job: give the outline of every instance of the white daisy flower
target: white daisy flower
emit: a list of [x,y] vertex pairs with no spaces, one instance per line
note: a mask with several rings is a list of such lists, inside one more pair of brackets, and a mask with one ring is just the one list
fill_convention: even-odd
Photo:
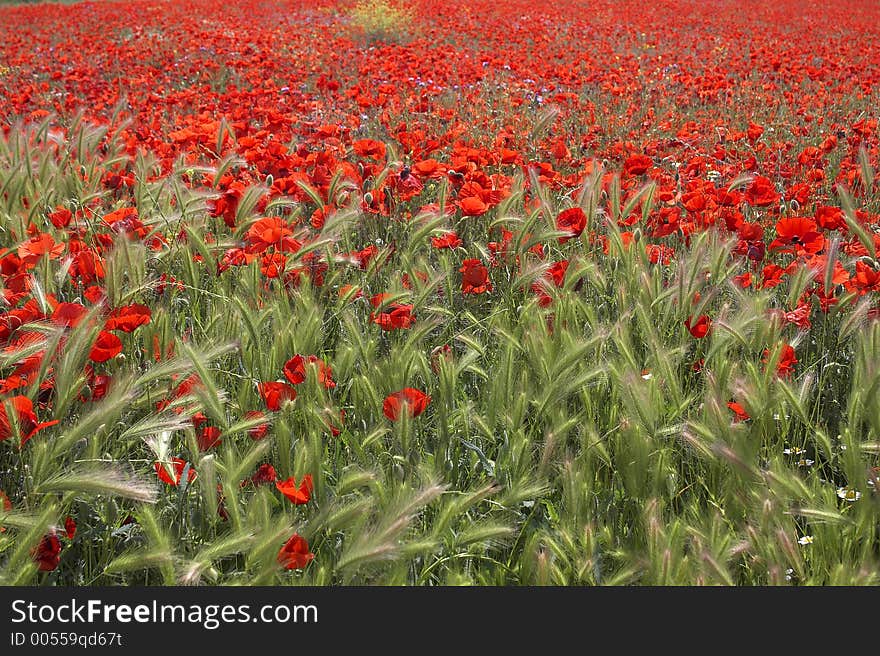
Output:
[[852,502],[859,500],[862,496],[861,492],[849,487],[841,487],[837,489],[837,495],[838,497],[847,501]]

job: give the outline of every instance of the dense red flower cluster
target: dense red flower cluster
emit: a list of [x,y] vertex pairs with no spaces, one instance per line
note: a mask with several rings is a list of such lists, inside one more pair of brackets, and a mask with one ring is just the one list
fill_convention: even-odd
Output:
[[[46,438],[55,424],[55,370],[61,350],[86,328],[92,332],[76,398],[90,404],[107,396],[119,364],[136,355],[160,361],[173,358],[176,342],[161,328],[166,299],[185,284],[169,274],[120,300],[109,282],[114,243],[130,244],[160,258],[180,244],[191,244],[198,274],[233,282],[247,270],[264,290],[309,287],[361,312],[362,327],[388,341],[416,333],[426,316],[428,267],[413,263],[444,261],[459,275],[430,299],[489,305],[507,280],[520,280],[531,301],[550,312],[563,287],[575,287],[578,258],[623,250],[666,268],[698,232],[714,231],[734,243],[735,291],[777,288],[805,267],[811,275],[801,294],[771,314],[787,332],[808,329],[817,314],[875,299],[880,290],[880,218],[875,209],[843,210],[836,190],[839,185],[864,198],[863,163],[878,167],[880,140],[876,115],[862,112],[880,86],[880,6],[856,0],[806,4],[791,0],[742,6],[741,2],[688,3],[684,21],[681,0],[655,0],[648,11],[636,0],[542,3],[520,0],[414,0],[410,40],[364,45],[332,0],[288,0],[283,7],[251,0],[135,1],[6,7],[0,29],[0,129],[5,138],[17,123],[52,118],[52,140],[60,143],[75,114],[117,130],[124,156],[75,173],[107,192],[100,200],[21,198],[19,211],[0,238],[0,349],[9,365],[0,370],[0,440]],[[330,434],[339,435],[345,415],[338,403],[344,367],[330,355],[289,352],[258,378],[249,406],[238,408],[253,441],[267,437],[280,411],[299,407],[311,376],[329,403],[317,411]],[[206,199],[198,228],[153,218],[137,201],[134,157],[151,152],[162,175],[184,169],[183,180]],[[195,373],[158,394],[155,410],[190,417],[200,451],[214,449],[226,438],[216,416],[194,412],[187,404],[206,389]],[[422,414],[432,397],[412,387],[385,397],[382,411],[391,421]],[[682,309],[676,324],[686,339],[708,340],[724,319],[709,309]],[[253,485],[271,483],[296,505],[310,501],[312,477],[281,482],[267,462],[249,480]],[[797,372],[798,352],[788,344],[755,354],[784,378]],[[172,487],[197,476],[187,459],[154,463],[158,478]],[[305,540],[295,534],[277,556],[284,568],[303,568],[313,557]],[[411,228],[426,217],[439,223],[408,249],[388,238],[392,226]],[[43,570],[57,567],[61,544],[54,534],[45,537],[33,555]],[[324,233],[352,208],[364,214],[349,242]],[[591,200],[578,194],[593,176],[603,203],[615,201],[615,211],[584,212]],[[58,294],[45,294],[40,282],[48,270],[58,281]],[[511,205],[529,217],[526,230],[506,216]],[[377,270],[399,272],[391,285],[374,285]],[[749,419],[745,408],[732,400],[728,406],[738,420]],[[50,344],[38,323],[53,327],[60,341]],[[639,193],[653,183],[650,205]]]

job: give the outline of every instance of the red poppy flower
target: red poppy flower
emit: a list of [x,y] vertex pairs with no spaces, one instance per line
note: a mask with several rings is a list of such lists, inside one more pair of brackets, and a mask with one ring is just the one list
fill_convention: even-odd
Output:
[[728,408],[735,414],[737,421],[744,421],[750,419],[750,416],[745,410],[741,404],[732,401],[727,403]]
[[356,262],[359,268],[365,271],[370,262],[379,252],[379,248],[375,245],[372,244],[360,250],[350,253],[350,255]]
[[61,229],[67,227],[73,217],[73,213],[68,209],[58,206],[54,212],[49,213],[48,218],[55,227]]
[[360,157],[378,160],[384,159],[386,155],[386,146],[383,142],[371,139],[364,139],[353,142],[352,146],[354,152]]
[[737,228],[737,233],[742,240],[749,242],[759,241],[763,239],[764,231],[763,227],[759,223],[743,222]]
[[203,426],[207,424],[208,420],[207,416],[202,412],[197,412],[191,417],[191,421],[195,429],[198,430]]
[[651,167],[653,163],[650,157],[646,155],[636,154],[627,158],[624,163],[624,170],[627,175],[640,175],[645,173]]
[[[157,410],[161,410],[168,406],[173,401],[195,393],[197,389],[203,389],[204,385],[197,373],[193,373],[183,380],[166,399],[161,400],[156,403]],[[182,408],[178,407],[174,409],[178,414],[182,412]],[[172,376],[173,380],[177,376]]]
[[[787,377],[794,371],[794,367],[798,362],[794,348],[790,345],[786,344],[783,348],[779,358],[776,371],[778,376],[783,377]],[[770,360],[770,349],[764,349],[762,362],[767,365]]]
[[553,284],[558,288],[562,287],[569,264],[569,260],[562,260],[557,262],[556,262],[548,268],[545,274],[545,278],[552,280]]
[[[189,463],[179,458],[172,458],[170,463],[175,474],[173,479],[162,462],[154,462],[154,467],[160,480],[170,485],[178,486],[184,470]],[[187,482],[192,482],[196,477],[196,471],[190,466],[187,476]]]
[[270,381],[271,382],[263,382],[259,383],[259,392],[267,407],[271,411],[279,411],[284,401],[292,401],[296,399],[297,394],[296,389],[286,383]]
[[277,560],[286,570],[301,569],[305,568],[314,558],[314,554],[309,551],[309,546],[306,540],[296,533],[281,547],[277,556]]
[[370,321],[380,326],[383,330],[387,331],[399,329],[409,329],[415,321],[415,317],[412,313],[413,305],[409,304],[391,303],[384,312],[378,313],[374,312],[370,314]]
[[336,384],[332,379],[332,369],[315,355],[304,356],[297,354],[285,363],[283,370],[285,377],[290,383],[295,385],[300,384],[306,379],[306,368],[307,364],[316,364],[318,368],[318,380],[325,388],[330,389],[335,388]]
[[265,217],[252,224],[245,235],[247,253],[262,253],[271,247],[280,252],[297,252],[301,247],[301,243],[291,237],[293,232],[284,220],[279,217]]
[[845,215],[841,208],[826,206],[817,206],[815,214],[815,219],[819,226],[827,230],[838,230],[844,228],[846,225]]
[[453,249],[461,246],[463,242],[454,231],[449,231],[439,236],[433,237],[431,239],[432,246],[437,249]]
[[[267,434],[270,426],[269,422],[265,422],[247,430],[250,438],[255,441],[258,441],[264,438]],[[264,413],[260,411],[249,411],[244,414],[247,419],[261,419],[265,417]]]
[[756,176],[745,193],[745,198],[751,206],[768,206],[777,202],[780,197],[770,179],[762,176]]
[[287,265],[287,261],[286,256],[281,253],[267,253],[262,256],[260,270],[265,277],[272,279],[280,277],[284,272]]
[[283,372],[286,379],[292,384],[300,384],[305,381],[306,375],[305,367],[306,363],[306,359],[301,355],[297,354],[287,361],[283,368]]
[[33,402],[25,396],[18,395],[4,401],[0,399],[0,441],[7,439],[12,435],[12,428],[7,413],[6,406],[10,404],[15,412],[20,432],[22,436],[21,441],[22,446],[38,432],[48,427],[58,424],[58,420],[40,423],[33,409]]
[[785,270],[775,264],[768,264],[762,269],[761,284],[761,288],[771,288],[781,284],[783,275],[785,275]]
[[313,488],[313,480],[311,474],[306,474],[303,478],[300,485],[297,487],[295,477],[290,477],[284,481],[275,483],[276,488],[287,498],[296,505],[301,505],[309,502]]
[[102,330],[92,348],[89,355],[90,360],[98,363],[107,361],[119,354],[122,350],[122,342],[118,336],[105,330]]
[[75,536],[77,529],[77,525],[74,519],[68,516],[65,520],[65,532],[69,540],[73,540]]
[[102,258],[91,250],[83,248],[83,250],[78,251],[73,258],[69,271],[72,278],[77,278],[84,284],[89,284],[105,275]]
[[802,255],[806,253],[816,253],[824,248],[825,237],[819,232],[816,222],[807,218],[786,218],[776,222],[776,231],[777,237],[770,245],[770,249],[779,249],[783,247],[793,247],[797,254]]
[[781,315],[782,320],[786,323],[794,324],[800,328],[808,330],[811,326],[810,318],[812,307],[808,302],[801,302],[795,309],[789,312],[782,312]]
[[559,243],[564,243],[570,239],[575,238],[581,235],[586,226],[587,218],[583,210],[579,206],[562,211],[556,218],[556,226],[558,230],[569,232],[568,236],[559,237]]
[[468,216],[480,216],[486,212],[490,207],[478,196],[468,196],[460,200],[458,204],[462,211],[463,215]]
[[151,310],[146,306],[138,304],[132,304],[120,307],[111,312],[105,324],[105,330],[119,330],[123,332],[130,333],[140,326],[148,324],[151,319]]
[[222,443],[221,434],[221,428],[214,426],[205,426],[197,433],[197,441],[200,451],[207,451],[221,444]]
[[[648,244],[646,247],[646,253],[650,262],[654,264],[660,263],[664,265],[668,265],[674,260],[675,252],[672,247],[662,244]],[[629,233],[621,233],[622,237]]]
[[256,486],[264,484],[275,483],[277,479],[277,473],[274,467],[268,463],[264,463],[260,465],[252,476],[242,481],[241,485],[243,488],[246,484],[251,483]]
[[429,178],[437,178],[442,177],[442,173],[439,162],[434,159],[427,159],[413,163],[412,170],[414,174],[424,179]]
[[413,417],[417,417],[425,410],[431,399],[431,397],[416,389],[407,387],[386,397],[383,403],[383,412],[386,417],[393,421],[397,421],[405,409]]
[[18,247],[18,256],[23,264],[28,268],[33,268],[40,259],[46,254],[50,260],[59,258],[65,250],[65,242],[56,243],[51,235],[47,233],[40,233]]
[[53,323],[63,326],[74,327],[78,325],[88,312],[86,308],[82,304],[76,303],[66,303],[59,303],[55,308],[51,316]]
[[111,228],[115,233],[127,235],[131,239],[143,239],[146,235],[148,231],[139,218],[138,213],[136,208],[124,207],[107,214],[103,217],[103,222]]
[[538,297],[538,302],[541,307],[547,307],[552,303],[553,299],[549,292],[549,284],[552,283],[556,288],[561,288],[564,282],[565,276],[569,263],[566,259],[553,264],[545,273],[542,279],[535,282],[531,285],[531,289]]
[[312,214],[310,218],[310,224],[317,230],[321,230],[325,224],[327,218],[331,216],[336,212],[333,206],[325,205],[325,206],[317,208]]
[[738,286],[744,289],[751,287],[753,281],[752,276],[750,272],[745,272],[747,273],[737,275],[733,277],[733,281]]
[[38,546],[31,551],[31,555],[33,559],[39,566],[39,571],[52,571],[56,569],[60,561],[60,557],[62,546],[60,540],[53,532],[44,536],[41,540]]
[[858,291],[860,296],[872,291],[880,291],[880,271],[876,271],[861,260],[857,260],[855,267],[855,276],[853,277],[849,286]]
[[691,316],[683,323],[694,338],[699,339],[706,337],[711,327],[711,319],[706,315],[700,315],[694,322]]
[[753,142],[755,141],[763,134],[764,130],[763,126],[758,125],[750,121],[749,122],[747,132],[748,139]]
[[83,296],[93,304],[96,305],[104,301],[107,297],[106,290],[102,287],[98,285],[91,285],[83,291]]
[[492,291],[493,287],[488,275],[488,270],[479,259],[470,258],[463,261],[459,270],[462,274],[462,294],[481,294],[488,291]]

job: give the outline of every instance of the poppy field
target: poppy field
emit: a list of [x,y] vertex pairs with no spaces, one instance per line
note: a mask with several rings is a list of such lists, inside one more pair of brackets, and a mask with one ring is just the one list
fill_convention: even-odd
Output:
[[7,585],[877,585],[880,577],[880,183],[874,177],[880,154],[880,4],[859,1],[537,0],[268,0],[110,0],[60,4],[0,4],[0,583]]

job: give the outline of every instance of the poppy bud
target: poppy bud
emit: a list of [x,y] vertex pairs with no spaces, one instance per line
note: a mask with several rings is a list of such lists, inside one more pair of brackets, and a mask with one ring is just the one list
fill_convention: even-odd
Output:
[[642,231],[640,227],[637,227],[633,232],[633,241],[636,243],[640,242],[640,241],[642,237]]
[[800,205],[796,199],[792,199],[789,204],[791,211],[796,212],[798,212],[800,208]]
[[372,193],[368,192],[366,193],[365,193],[363,198],[365,203],[368,205],[372,204],[374,199]]
[[265,182],[266,186],[271,188],[273,185],[274,181],[274,177],[271,173],[266,176],[266,180]]

